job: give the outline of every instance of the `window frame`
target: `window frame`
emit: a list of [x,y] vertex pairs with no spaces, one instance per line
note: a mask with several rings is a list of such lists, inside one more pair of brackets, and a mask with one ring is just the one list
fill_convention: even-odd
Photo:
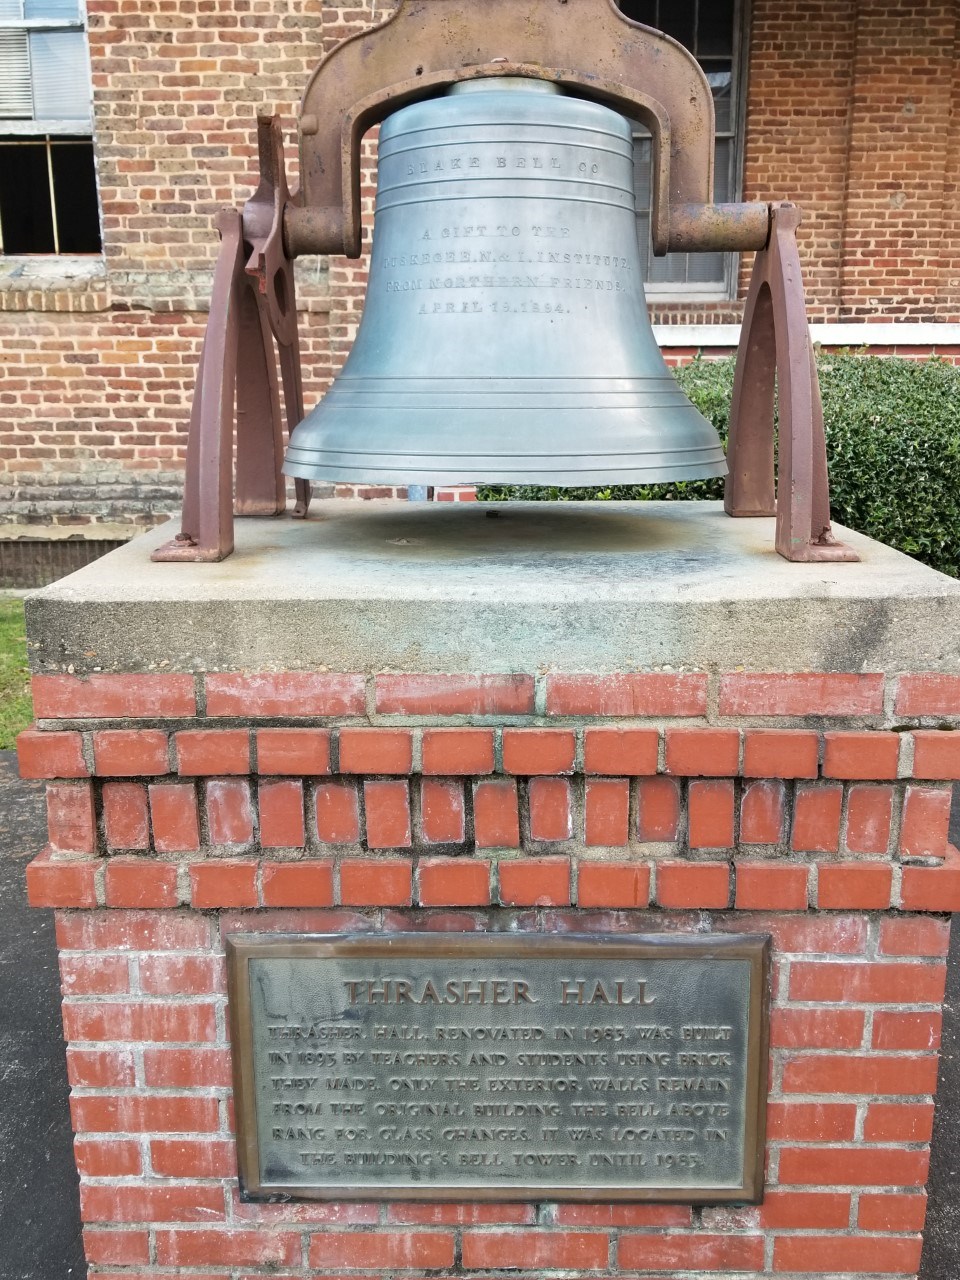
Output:
[[[100,223],[100,248],[81,254],[61,254],[57,209],[55,196],[52,146],[57,145],[94,146],[94,115],[88,32],[88,18],[85,0],[78,0],[76,17],[54,17],[36,18],[0,16],[0,32],[19,31],[80,32],[84,37],[88,83],[88,111],[85,117],[44,118],[0,116],[0,136],[6,145],[25,145],[44,146],[54,247],[50,253],[11,254],[4,250],[3,229],[0,224],[0,260],[47,260],[59,257],[103,258],[102,211],[99,206],[99,184],[97,180],[95,152],[92,157]],[[29,65],[30,82],[33,86],[33,66]],[[30,56],[28,43],[28,65]]]
[[[751,0],[734,0],[733,35],[731,54],[731,118],[729,130],[717,131],[716,137],[729,139],[731,144],[730,200],[737,202],[742,199],[743,185],[751,14]],[[733,301],[737,298],[740,267],[740,253],[725,251],[723,278],[715,281],[671,282],[643,282],[647,300],[656,303],[688,303]],[[648,136],[634,128],[634,140]],[[670,0],[659,0],[660,5]],[[710,0],[699,0],[700,5]]]

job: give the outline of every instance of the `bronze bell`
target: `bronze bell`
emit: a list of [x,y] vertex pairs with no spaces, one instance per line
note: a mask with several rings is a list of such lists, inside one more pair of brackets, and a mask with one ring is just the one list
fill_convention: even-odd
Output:
[[375,226],[367,298],[355,345],[328,393],[292,434],[284,468],[288,476],[323,481],[431,485],[486,482],[561,486],[632,484],[725,475],[724,454],[715,430],[680,390],[662,359],[651,329],[642,284],[636,225],[631,127],[625,118],[602,105],[563,95],[555,85],[539,80],[503,78],[460,82],[442,96],[404,107],[381,127]]

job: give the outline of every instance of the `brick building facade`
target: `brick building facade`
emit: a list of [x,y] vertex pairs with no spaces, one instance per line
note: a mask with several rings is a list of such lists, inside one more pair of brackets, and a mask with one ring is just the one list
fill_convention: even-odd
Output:
[[[383,18],[375,3],[348,9],[314,0],[89,0],[87,15],[94,103],[93,128],[103,232],[103,257],[0,257],[0,457],[6,477],[0,490],[0,518],[5,538],[43,534],[120,537],[178,507],[186,424],[216,244],[211,218],[220,206],[242,202],[252,187],[256,109],[264,104],[280,109],[291,137],[298,99],[317,60],[343,37]],[[745,199],[794,199],[805,208],[802,247],[814,335],[830,346],[869,343],[878,350],[956,356],[960,349],[960,4],[935,0],[744,1],[732,11],[740,92],[730,111],[740,157],[734,178]],[[315,402],[349,348],[363,300],[364,264],[332,259],[298,264],[307,405]],[[732,297],[690,288],[673,296],[660,288],[650,303],[659,339],[678,359],[694,350],[727,351],[734,345],[749,261],[743,262]]]

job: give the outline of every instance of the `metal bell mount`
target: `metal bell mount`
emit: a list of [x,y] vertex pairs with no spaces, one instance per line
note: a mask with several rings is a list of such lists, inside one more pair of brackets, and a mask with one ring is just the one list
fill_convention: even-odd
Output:
[[[310,479],[425,485],[477,481],[558,485],[627,484],[725,474],[717,434],[673,382],[653,339],[643,293],[636,241],[630,129],[624,115],[647,126],[652,146],[651,234],[654,252],[757,251],[737,361],[727,461],[726,511],[733,516],[776,515],[776,550],[789,560],[855,560],[855,554],[831,535],[823,422],[795,240],[800,212],[791,204],[712,204],[714,117],[710,88],[694,56],[665,35],[626,19],[611,0],[484,0],[402,0],[382,25],[340,43],[318,66],[305,90],[300,119],[300,192],[287,191],[278,119],[258,119],[261,185],[242,211],[217,215],[222,241],[191,419],[182,533],[153,553],[156,560],[219,560],[233,549],[233,514],[275,514],[284,509],[282,470],[296,478],[298,517],[307,514]],[[364,316],[348,362],[319,406],[304,420],[292,264],[300,253],[360,255],[360,142],[370,127],[382,122],[373,256]],[[278,351],[290,441],[285,464],[274,345]],[[774,385],[779,387],[778,478],[774,476]],[[233,437],[236,428],[236,489],[233,493]]]

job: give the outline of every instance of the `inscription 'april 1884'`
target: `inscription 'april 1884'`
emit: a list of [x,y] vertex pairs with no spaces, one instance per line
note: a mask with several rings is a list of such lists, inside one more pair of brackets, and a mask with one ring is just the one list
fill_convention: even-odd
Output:
[[756,1197],[761,1169],[765,966],[765,939],[606,939],[401,936],[299,939],[237,938],[231,940],[231,1004],[237,1072],[240,1164],[246,1191],[253,1195],[440,1197],[452,1194],[525,1198],[730,1200]]

